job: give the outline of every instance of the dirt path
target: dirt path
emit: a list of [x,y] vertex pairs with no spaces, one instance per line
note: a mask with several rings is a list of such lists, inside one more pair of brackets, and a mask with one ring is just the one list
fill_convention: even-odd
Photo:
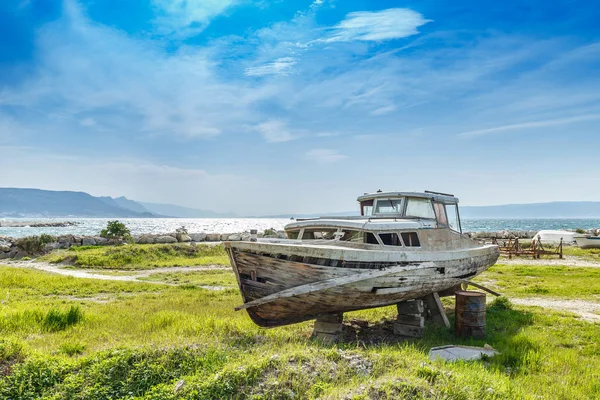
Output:
[[522,257],[515,257],[511,259],[503,257],[500,258],[497,263],[505,265],[523,265],[558,266],[581,267],[591,267],[600,268],[600,262],[596,262],[591,260],[587,260],[580,257],[570,256],[564,256],[563,260],[556,258],[535,259]]
[[[135,271],[127,270],[110,269],[106,271],[125,273],[131,273],[126,275],[106,275],[101,273],[97,270],[89,270],[66,268],[60,265],[44,262],[40,262],[33,260],[27,261],[11,261],[4,264],[14,267],[34,269],[66,276],[70,276],[78,278],[128,282],[139,282],[155,284],[160,284],[172,286],[178,286],[175,284],[159,281],[145,280],[140,280],[140,278],[145,278],[153,274],[159,273],[203,271],[212,270],[227,270],[231,268],[218,265],[211,265],[192,267],[166,267]],[[221,290],[226,289],[223,287],[198,285],[200,287],[212,290]]]
[[537,306],[562,311],[568,311],[579,315],[584,320],[590,322],[600,323],[600,303],[581,300],[561,300],[537,298],[511,298],[511,302],[521,305],[528,306]]

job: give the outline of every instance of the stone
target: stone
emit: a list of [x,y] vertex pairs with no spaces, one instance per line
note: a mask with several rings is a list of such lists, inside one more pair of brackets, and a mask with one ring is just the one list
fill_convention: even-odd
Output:
[[287,239],[287,235],[285,231],[277,231],[276,237],[280,239]]
[[230,235],[231,235],[230,233],[226,233],[224,234],[220,234],[219,237],[219,241],[226,241],[228,240]]
[[241,240],[244,241],[250,241],[252,237],[250,233],[245,232],[241,234]]
[[100,237],[94,237],[94,239],[96,243],[96,245],[104,245],[106,244],[108,240],[106,238]]
[[424,310],[424,305],[423,300],[411,300],[397,303],[397,308],[398,314],[413,315],[419,315],[423,314]]
[[442,359],[448,361],[467,360],[465,361],[478,360],[482,358],[482,356],[492,357],[500,353],[488,345],[482,348],[478,347],[449,345],[447,346],[443,346],[431,348],[429,355],[430,360]]
[[178,240],[174,237],[169,235],[162,235],[164,236],[160,236],[155,239],[155,243],[164,244],[172,243],[176,243],[177,241]]
[[6,253],[10,251],[11,250],[11,246],[4,244],[0,243],[0,252],[4,252]]
[[60,244],[57,242],[51,242],[53,243],[49,243],[44,246],[44,252],[50,252],[52,251],[60,248]]
[[201,242],[205,241],[207,236],[206,233],[191,233],[189,234],[188,234],[193,242]]
[[178,234],[177,240],[180,242],[190,242],[192,241],[191,237],[187,234]]
[[95,246],[96,244],[96,242],[94,238],[92,237],[84,237],[81,242],[82,246]]
[[135,242],[139,244],[152,244],[156,242],[156,238],[150,235],[140,235]]
[[215,242],[220,241],[221,239],[221,235],[216,233],[210,233],[206,235],[206,241]]
[[241,235],[239,234],[233,234],[229,235],[227,240],[230,241],[241,241],[242,239]]

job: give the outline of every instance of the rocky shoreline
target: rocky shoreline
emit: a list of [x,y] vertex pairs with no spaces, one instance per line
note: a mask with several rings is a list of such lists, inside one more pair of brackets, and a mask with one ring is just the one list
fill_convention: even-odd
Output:
[[0,221],[0,227],[11,228],[22,228],[26,227],[37,228],[67,227],[76,226],[80,224],[76,222],[65,221],[55,222],[46,222],[24,221]]
[[[76,246],[98,246],[127,244],[125,240],[109,239],[98,236],[67,235],[53,236],[45,235],[45,240],[40,241],[38,237],[20,238],[0,237],[0,259],[18,259],[37,255],[59,249],[66,249]],[[165,234],[150,234],[132,235],[133,242],[137,244],[164,244],[187,243],[192,244],[210,242],[235,241],[248,241],[252,238],[250,232],[234,233],[187,233],[177,232]],[[532,239],[538,231],[525,230],[521,231],[509,230],[498,231],[472,232],[466,233],[474,239],[480,240],[503,239]],[[266,234],[258,232],[257,237],[262,238],[286,238],[285,231],[271,231]],[[587,230],[585,234],[600,234],[600,229]],[[32,238],[38,238],[35,246],[33,252],[31,244]]]

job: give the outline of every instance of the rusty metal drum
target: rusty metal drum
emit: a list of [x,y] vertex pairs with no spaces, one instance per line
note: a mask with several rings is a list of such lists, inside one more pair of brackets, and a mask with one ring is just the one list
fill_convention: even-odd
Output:
[[477,339],[482,339],[485,337],[486,315],[486,297],[485,293],[473,291],[458,291],[455,295],[456,300],[455,311],[455,323],[454,330],[455,336],[466,338],[471,337]]

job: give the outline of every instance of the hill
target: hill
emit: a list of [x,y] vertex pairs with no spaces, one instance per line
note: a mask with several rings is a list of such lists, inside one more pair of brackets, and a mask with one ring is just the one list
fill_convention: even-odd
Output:
[[149,212],[140,212],[121,207],[116,202],[107,200],[111,198],[98,198],[83,192],[63,191],[52,191],[36,189],[6,188],[0,188],[0,216],[25,217],[124,217],[154,217],[155,215]]
[[152,203],[142,202],[136,202],[151,212],[158,214],[181,218],[230,218],[237,217],[237,215],[233,213],[220,213],[207,210],[202,210],[169,204]]

